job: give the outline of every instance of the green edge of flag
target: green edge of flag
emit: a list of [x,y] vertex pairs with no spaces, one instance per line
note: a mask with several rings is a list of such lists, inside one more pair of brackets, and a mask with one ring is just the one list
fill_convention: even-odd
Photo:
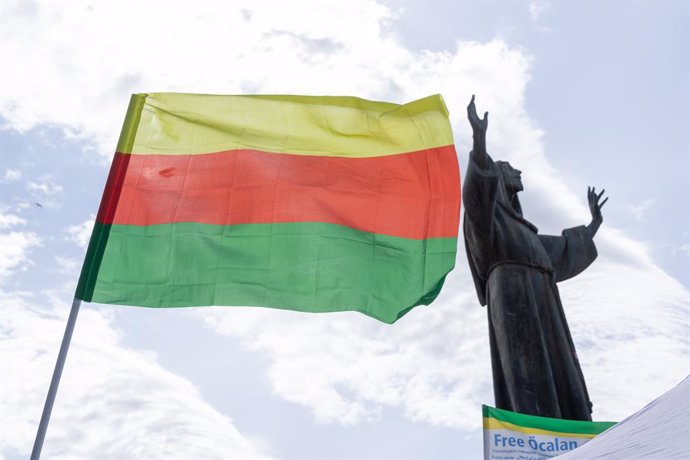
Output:
[[96,221],[94,226],[85,257],[80,276],[75,293],[75,297],[87,302],[91,303],[98,273],[98,269],[102,260],[106,244],[110,231],[110,226],[105,226]]
[[564,433],[589,434],[597,435],[616,424],[615,422],[595,422],[572,420],[566,420],[522,414],[483,405],[482,410],[484,418],[491,418],[523,427],[539,429]]

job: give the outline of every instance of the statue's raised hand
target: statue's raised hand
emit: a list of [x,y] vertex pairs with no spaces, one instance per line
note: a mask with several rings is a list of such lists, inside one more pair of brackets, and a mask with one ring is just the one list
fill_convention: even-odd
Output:
[[587,227],[593,237],[595,233],[596,233],[603,220],[603,216],[601,210],[604,204],[608,201],[608,196],[602,201],[600,201],[606,189],[597,194],[594,187],[588,187],[588,201],[590,210],[592,217],[592,221]]
[[488,112],[485,112],[483,119],[478,117],[474,100],[476,96],[472,95],[471,101],[467,107],[468,119],[475,135],[480,134],[485,135],[487,130],[488,124]]
[[491,161],[486,150],[486,133],[488,125],[488,112],[485,112],[483,120],[477,114],[475,103],[475,96],[472,94],[472,98],[467,108],[468,118],[469,121],[473,130],[473,158],[479,166],[486,167]]
[[588,187],[588,198],[589,206],[593,219],[599,220],[603,220],[601,209],[608,199],[608,197],[601,202],[600,200],[605,192],[603,189],[598,195],[596,192],[594,187]]

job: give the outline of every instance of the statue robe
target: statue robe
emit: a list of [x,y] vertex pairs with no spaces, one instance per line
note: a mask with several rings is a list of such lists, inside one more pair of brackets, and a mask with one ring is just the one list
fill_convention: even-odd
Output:
[[538,235],[536,227],[522,217],[519,202],[508,199],[499,165],[490,160],[487,168],[483,169],[475,162],[472,153],[463,188],[463,199],[465,207],[464,232],[468,258],[480,303],[488,306],[489,335],[496,407],[526,414],[573,420],[591,420],[591,407],[585,383],[564,313],[556,283],[579,274],[596,258],[597,252],[591,237],[584,226],[564,230],[561,236]]

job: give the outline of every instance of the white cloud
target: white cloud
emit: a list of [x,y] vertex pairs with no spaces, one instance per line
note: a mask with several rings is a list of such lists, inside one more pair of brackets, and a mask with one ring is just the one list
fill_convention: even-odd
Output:
[[625,208],[631,216],[636,220],[640,221],[655,202],[655,198],[649,198],[644,200],[640,203],[636,205],[629,205]]
[[13,182],[19,180],[23,177],[23,175],[21,171],[16,169],[7,169],[3,177],[2,181],[5,182]]
[[63,186],[56,183],[50,175],[45,175],[34,181],[30,181],[26,184],[26,188],[30,193],[32,197],[35,201],[34,205],[41,208],[57,209],[60,205],[57,196],[63,193]]
[[35,192],[35,196],[45,196],[50,197],[58,194],[63,191],[63,187],[60,185],[55,183],[52,179],[48,177],[44,177],[40,182],[36,182],[32,181],[28,182],[27,186],[27,190]]
[[619,420],[637,410],[675,384],[685,376],[690,353],[690,293],[678,282],[653,265],[622,263],[604,256],[580,277],[564,283],[561,289],[566,313],[572,318],[571,327],[597,416],[601,419]]
[[677,252],[683,253],[684,254],[689,257],[690,257],[690,244],[683,244],[674,248],[674,253]]
[[14,226],[26,224],[25,220],[15,215],[6,213],[6,209],[5,211],[1,206],[0,209],[0,230],[7,229]]
[[351,424],[378,420],[384,407],[399,407],[412,420],[470,430],[477,430],[476,413],[482,402],[489,402],[492,393],[487,364],[488,357],[485,312],[474,300],[474,289],[464,272],[451,275],[443,294],[432,307],[422,307],[414,310],[393,326],[383,324],[356,313],[346,313],[315,315],[258,309],[244,309],[240,311],[204,310],[197,312],[219,333],[240,336],[248,348],[266,355],[271,360],[268,375],[275,392],[287,400],[307,406],[319,421]]
[[34,232],[12,232],[10,233],[0,233],[0,283],[15,271],[27,269],[31,262],[27,255],[30,248],[40,245],[41,240]]
[[551,6],[547,3],[534,1],[529,4],[528,9],[529,14],[533,21],[538,20],[543,13]]
[[94,224],[95,218],[94,214],[90,218],[80,224],[69,227],[66,231],[68,235],[68,240],[74,243],[82,248],[86,248],[90,239]]
[[[35,233],[31,232],[12,231],[0,233],[0,286],[6,278],[16,271],[20,271],[26,269],[31,263],[28,254],[31,248],[41,244],[41,240]],[[0,230],[6,230],[12,227],[25,225],[25,220],[15,215],[6,213],[6,211],[0,206]]]
[[75,259],[58,256],[55,256],[55,261],[57,265],[57,272],[72,275],[78,276],[81,267],[81,263],[79,260]]
[[[262,456],[252,444],[238,432],[229,418],[220,414],[202,399],[197,389],[189,382],[163,369],[152,354],[123,348],[120,343],[119,333],[113,330],[109,317],[85,305],[80,313],[43,450],[43,458],[104,459],[144,458],[149,459],[191,459],[258,458]],[[60,301],[43,296],[40,307],[36,307],[28,297],[0,292],[3,313],[0,317],[0,374],[4,376],[0,384],[0,456],[27,457],[32,445],[69,307]]]

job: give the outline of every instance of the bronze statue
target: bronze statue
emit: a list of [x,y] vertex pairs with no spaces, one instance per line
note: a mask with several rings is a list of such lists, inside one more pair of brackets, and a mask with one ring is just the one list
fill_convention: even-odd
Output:
[[593,221],[588,225],[564,230],[561,236],[539,235],[536,227],[523,217],[517,193],[523,189],[519,171],[506,162],[492,160],[486,151],[487,112],[482,119],[478,117],[473,96],[468,108],[468,118],[473,130],[474,143],[464,181],[463,198],[465,208],[464,233],[468,259],[480,303],[487,306],[495,401],[496,407],[521,413],[562,419],[591,420],[591,403],[562,306],[556,282],[573,277],[589,266],[597,256],[593,238],[603,220],[601,209],[608,198],[600,202],[603,192],[597,194],[594,188],[588,188],[588,199]]

